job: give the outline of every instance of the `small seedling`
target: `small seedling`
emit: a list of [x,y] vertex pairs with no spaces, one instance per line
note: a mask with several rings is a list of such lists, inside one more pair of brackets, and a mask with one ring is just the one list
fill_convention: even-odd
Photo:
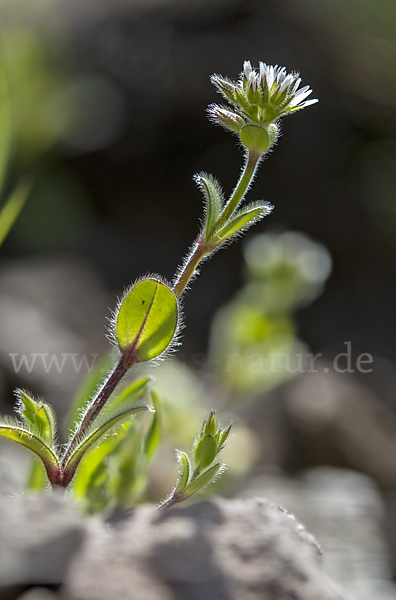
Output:
[[[245,161],[238,183],[227,202],[219,182],[211,175],[200,173],[194,178],[204,197],[204,218],[198,235],[190,251],[177,271],[172,284],[157,275],[141,278],[128,289],[118,304],[111,321],[110,334],[118,354],[115,364],[92,398],[87,401],[65,446],[58,446],[55,416],[50,405],[22,390],[16,390],[18,419],[5,418],[0,421],[0,435],[16,442],[35,453],[42,460],[50,485],[67,489],[75,476],[82,460],[88,452],[105,446],[111,454],[114,435],[121,436],[133,416],[140,412],[154,410],[144,399],[151,379],[139,380],[129,388],[120,387],[131,367],[165,356],[176,345],[181,322],[181,299],[189,284],[197,274],[199,265],[219,249],[235,239],[256,222],[270,214],[272,206],[263,200],[241,206],[260,163],[278,139],[280,118],[316,102],[316,100],[306,100],[311,91],[307,86],[299,90],[301,80],[298,73],[287,74],[286,69],[260,63],[256,71],[249,62],[245,62],[240,78],[235,82],[218,75],[212,76],[212,82],[230,106],[211,105],[208,110],[210,119],[235,134],[244,151]],[[225,467],[218,457],[226,442],[232,425],[221,430],[213,410],[203,425],[190,457],[185,452],[179,452],[180,479],[174,491],[160,508],[166,508],[189,498],[216,477]],[[152,448],[150,433],[142,446],[148,455]],[[97,456],[99,466],[103,465],[107,451]]]

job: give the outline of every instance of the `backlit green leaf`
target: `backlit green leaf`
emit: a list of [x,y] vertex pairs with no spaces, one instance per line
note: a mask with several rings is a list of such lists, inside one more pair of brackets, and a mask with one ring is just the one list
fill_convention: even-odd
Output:
[[203,470],[211,464],[215,458],[217,453],[217,445],[215,440],[211,435],[206,435],[200,439],[197,444],[194,453],[194,460],[196,468],[199,471]]
[[41,459],[44,464],[49,480],[53,482],[59,472],[59,462],[54,450],[47,445],[46,441],[42,439],[36,434],[31,431],[27,428],[22,427],[16,420],[9,418],[3,418],[0,422],[0,436],[4,437],[21,445],[35,453]]
[[70,482],[82,458],[95,444],[99,443],[103,436],[127,420],[130,416],[134,415],[138,412],[151,409],[146,404],[134,405],[129,404],[125,407],[120,409],[115,414],[109,415],[105,414],[97,418],[92,427],[75,448],[69,458],[65,467],[64,474],[65,486]]
[[221,186],[217,180],[211,175],[202,172],[201,174],[195,175],[194,179],[204,196],[205,210],[205,221],[206,241],[211,237],[215,225],[219,217],[224,205],[224,198]]
[[175,334],[178,320],[178,309],[176,297],[169,287],[156,279],[150,278],[142,280],[133,286],[121,303],[116,320],[115,334],[121,352],[130,353],[140,362],[148,361],[157,357],[169,346]]
[[142,398],[145,393],[147,392],[150,385],[153,381],[153,378],[149,376],[142,376],[127,385],[116,395],[109,400],[106,406],[106,410],[112,410],[118,406],[123,403],[128,402],[136,401]]
[[[107,458],[114,451],[120,440],[120,436],[108,438],[101,445],[90,452],[83,459],[79,468],[78,477],[73,478],[73,494],[76,500],[84,502],[86,508],[90,507],[90,512],[103,509],[108,501],[108,493],[107,489],[103,489],[107,476]],[[100,480],[103,475],[103,481]]]
[[34,457],[34,458],[26,486],[26,491],[33,492],[39,492],[43,490],[46,486],[48,482],[46,479],[46,475],[44,467],[41,461]]
[[183,452],[179,452],[179,460],[180,480],[178,484],[176,489],[176,493],[180,492],[184,492],[189,480],[190,474],[190,463],[187,454]]
[[33,432],[37,432],[40,437],[45,440],[49,446],[53,446],[54,440],[56,436],[56,421],[53,409],[46,403],[40,400],[37,401],[33,399],[23,390],[17,390],[16,393],[18,400],[18,411],[25,422],[29,425]]
[[8,165],[9,156],[12,149],[13,135],[13,120],[12,107],[10,98],[9,83],[6,69],[3,61],[0,65],[0,191],[2,190]]
[[94,395],[105,376],[110,370],[114,362],[114,358],[109,354],[102,357],[97,361],[92,370],[84,379],[74,396],[71,409],[68,418],[68,429],[73,430],[76,422],[81,418],[81,411],[86,404]]
[[241,210],[232,217],[225,226],[214,235],[213,234],[212,238],[207,242],[216,246],[231,238],[236,235],[240,234],[260,219],[268,215],[271,211],[271,207],[267,204],[254,203]]
[[25,178],[20,181],[15,189],[7,200],[4,206],[1,207],[0,212],[0,245],[2,244],[23,207],[31,191],[32,183],[29,179]]
[[160,402],[158,395],[154,392],[151,392],[151,400],[155,411],[153,415],[153,419],[150,428],[146,435],[144,443],[144,451],[147,462],[152,458],[160,443],[162,435],[162,424]]
[[222,463],[217,463],[205,471],[191,483],[191,485],[185,490],[184,495],[184,500],[190,497],[210,482],[216,475],[222,467]]

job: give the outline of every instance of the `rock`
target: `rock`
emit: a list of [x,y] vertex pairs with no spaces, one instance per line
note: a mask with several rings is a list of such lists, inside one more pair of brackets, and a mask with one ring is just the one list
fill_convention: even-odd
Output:
[[374,483],[369,477],[350,470],[325,467],[306,470],[294,479],[280,475],[263,475],[255,478],[246,484],[243,495],[247,498],[265,494],[274,502],[287,506],[313,533],[318,540],[323,550],[325,571],[340,584],[352,600],[388,600],[396,598],[396,588],[392,580],[388,549],[383,530],[383,520],[384,506],[379,492]]
[[78,549],[84,537],[85,531],[84,519],[66,496],[54,493],[46,495],[14,498],[1,498],[0,503],[0,598],[5,591],[14,587],[38,584],[43,585],[63,583],[71,557]]
[[88,541],[74,559],[66,580],[62,598],[66,600],[106,600],[110,598],[136,600],[228,600],[287,600],[341,600],[341,596],[326,579],[322,572],[320,551],[313,537],[288,513],[265,500],[215,500],[200,502],[187,508],[174,509],[161,514],[147,506],[137,508],[130,516],[110,527],[91,519]]
[[18,596],[17,600],[56,600],[60,598],[56,593],[49,589],[44,587],[39,586],[35,587],[29,589],[19,596]]
[[[201,600],[263,600],[343,600],[322,571],[320,550],[314,538],[289,513],[263,499],[211,500],[161,513],[148,505],[138,507],[131,513],[106,522],[99,516],[93,517],[81,515],[66,494],[55,493],[47,495],[2,499],[0,509],[0,597],[9,600],[109,600]],[[46,588],[60,585],[55,592]]]

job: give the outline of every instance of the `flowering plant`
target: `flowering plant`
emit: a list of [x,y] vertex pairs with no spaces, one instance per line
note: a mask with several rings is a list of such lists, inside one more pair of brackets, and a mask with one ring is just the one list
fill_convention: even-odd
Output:
[[[0,435],[16,442],[35,453],[44,465],[48,480],[53,487],[68,488],[79,468],[80,475],[91,471],[83,467],[95,449],[96,453],[95,464],[103,466],[105,460],[129,431],[131,417],[142,411],[152,410],[159,405],[156,395],[151,393],[152,405],[145,400],[152,379],[143,377],[121,388],[125,376],[134,365],[162,357],[176,346],[181,322],[181,297],[194,277],[201,262],[227,243],[233,240],[259,220],[270,214],[272,206],[262,200],[240,207],[250,186],[260,161],[273,145],[279,135],[278,120],[283,116],[312,104],[315,100],[305,100],[312,91],[307,87],[298,90],[301,80],[297,73],[287,74],[285,69],[260,63],[257,71],[246,61],[239,81],[233,82],[216,74],[212,78],[213,85],[233,106],[227,107],[212,105],[208,108],[210,118],[238,135],[245,152],[245,164],[236,186],[227,202],[219,183],[212,175],[201,173],[194,178],[203,195],[204,203],[204,217],[200,231],[189,253],[178,269],[172,284],[157,275],[141,278],[128,289],[118,304],[111,322],[110,333],[118,354],[116,362],[91,398],[87,398],[66,445],[62,447],[57,444],[55,416],[51,407],[43,401],[35,399],[26,391],[16,390],[18,419],[1,419],[0,424]],[[192,456],[179,451],[180,479],[174,491],[161,507],[166,508],[188,498],[210,482],[225,466],[217,458],[229,436],[231,425],[223,429],[219,427],[216,414],[212,410],[195,441]],[[145,457],[150,456],[158,442],[158,427],[155,419],[138,449]],[[92,477],[86,487],[88,491],[92,481]]]

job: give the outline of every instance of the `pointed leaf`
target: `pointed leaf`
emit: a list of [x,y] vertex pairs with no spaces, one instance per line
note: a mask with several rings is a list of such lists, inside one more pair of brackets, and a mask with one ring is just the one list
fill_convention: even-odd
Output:
[[236,235],[240,234],[256,222],[270,213],[272,209],[271,205],[267,204],[253,203],[235,214],[222,229],[215,234],[207,243],[217,246]]
[[188,484],[191,469],[189,459],[186,453],[182,452],[178,452],[178,458],[180,474],[180,480],[175,491],[177,493],[182,493],[185,489]]
[[114,360],[110,353],[100,358],[95,364],[91,372],[87,374],[83,381],[77,390],[72,401],[72,407],[68,416],[67,430],[73,430],[75,424],[81,417],[82,410],[89,400],[94,396],[103,380],[105,375],[109,372],[113,365]]
[[28,479],[26,486],[26,491],[33,492],[39,492],[46,488],[47,484],[45,470],[42,462],[35,458],[32,464]]
[[194,179],[204,196],[205,210],[205,223],[206,241],[211,237],[216,223],[224,206],[224,198],[222,189],[218,181],[211,175],[204,173],[195,175]]
[[0,246],[8,234],[24,205],[29,195],[32,186],[32,182],[26,178],[24,178],[19,183],[6,202],[6,204],[0,209]]
[[153,456],[158,447],[161,440],[162,434],[162,425],[160,405],[159,397],[155,392],[151,392],[151,400],[155,410],[150,428],[145,438],[144,445],[144,452],[148,462]]
[[225,429],[220,432],[219,433],[218,443],[219,449],[220,450],[223,448],[226,441],[228,437],[231,430],[232,424],[231,422]]
[[207,420],[204,421],[203,431],[204,435],[209,435],[214,437],[217,431],[218,427],[217,417],[215,413],[216,412],[212,410],[209,415]]
[[[91,451],[88,455],[84,456],[79,469],[78,476],[74,479],[73,490],[74,497],[79,501],[88,501],[89,494],[88,490],[95,487],[94,482],[97,481],[98,471],[103,463],[105,465],[106,458],[112,453],[119,442],[118,437],[113,437],[102,442],[100,446]],[[102,494],[99,494],[103,502]]]
[[206,435],[199,440],[196,446],[194,453],[194,460],[197,472],[199,472],[207,467],[212,463],[216,456],[217,452],[217,445],[215,439],[210,435]]
[[178,307],[176,297],[169,287],[156,279],[148,278],[137,282],[126,295],[120,304],[115,326],[115,334],[121,353],[128,353],[136,358],[137,362],[143,362],[156,358],[169,346],[175,334],[178,321]]
[[87,451],[95,444],[99,443],[103,436],[127,420],[130,416],[134,415],[138,412],[152,408],[144,404],[138,405],[133,405],[129,404],[123,408],[120,408],[118,412],[109,415],[105,414],[97,418],[93,426],[77,445],[66,463],[64,473],[64,481],[66,486],[70,482],[81,460]]
[[217,463],[205,471],[191,483],[185,491],[183,495],[185,500],[190,497],[209,483],[218,473],[223,465],[221,463]]
[[13,121],[12,106],[10,96],[9,83],[6,69],[4,63],[0,64],[0,191],[3,189],[9,158],[13,143]]
[[17,421],[10,418],[3,418],[0,422],[0,436],[20,444],[35,453],[43,462],[49,479],[52,483],[56,483],[56,478],[59,473],[59,464],[58,459],[53,449],[48,446],[45,440],[41,439],[37,434],[22,426]]
[[149,376],[144,376],[135,380],[130,383],[118,393],[115,397],[111,397],[106,406],[106,410],[112,410],[121,404],[127,402],[135,402],[143,397],[143,396],[147,391],[149,387],[153,382],[153,378]]
[[37,401],[33,399],[23,390],[16,390],[16,394],[18,399],[18,411],[26,423],[31,426],[32,430],[38,432],[41,438],[43,438],[49,446],[53,446],[54,440],[56,436],[56,419],[53,409],[46,403],[42,401]]

